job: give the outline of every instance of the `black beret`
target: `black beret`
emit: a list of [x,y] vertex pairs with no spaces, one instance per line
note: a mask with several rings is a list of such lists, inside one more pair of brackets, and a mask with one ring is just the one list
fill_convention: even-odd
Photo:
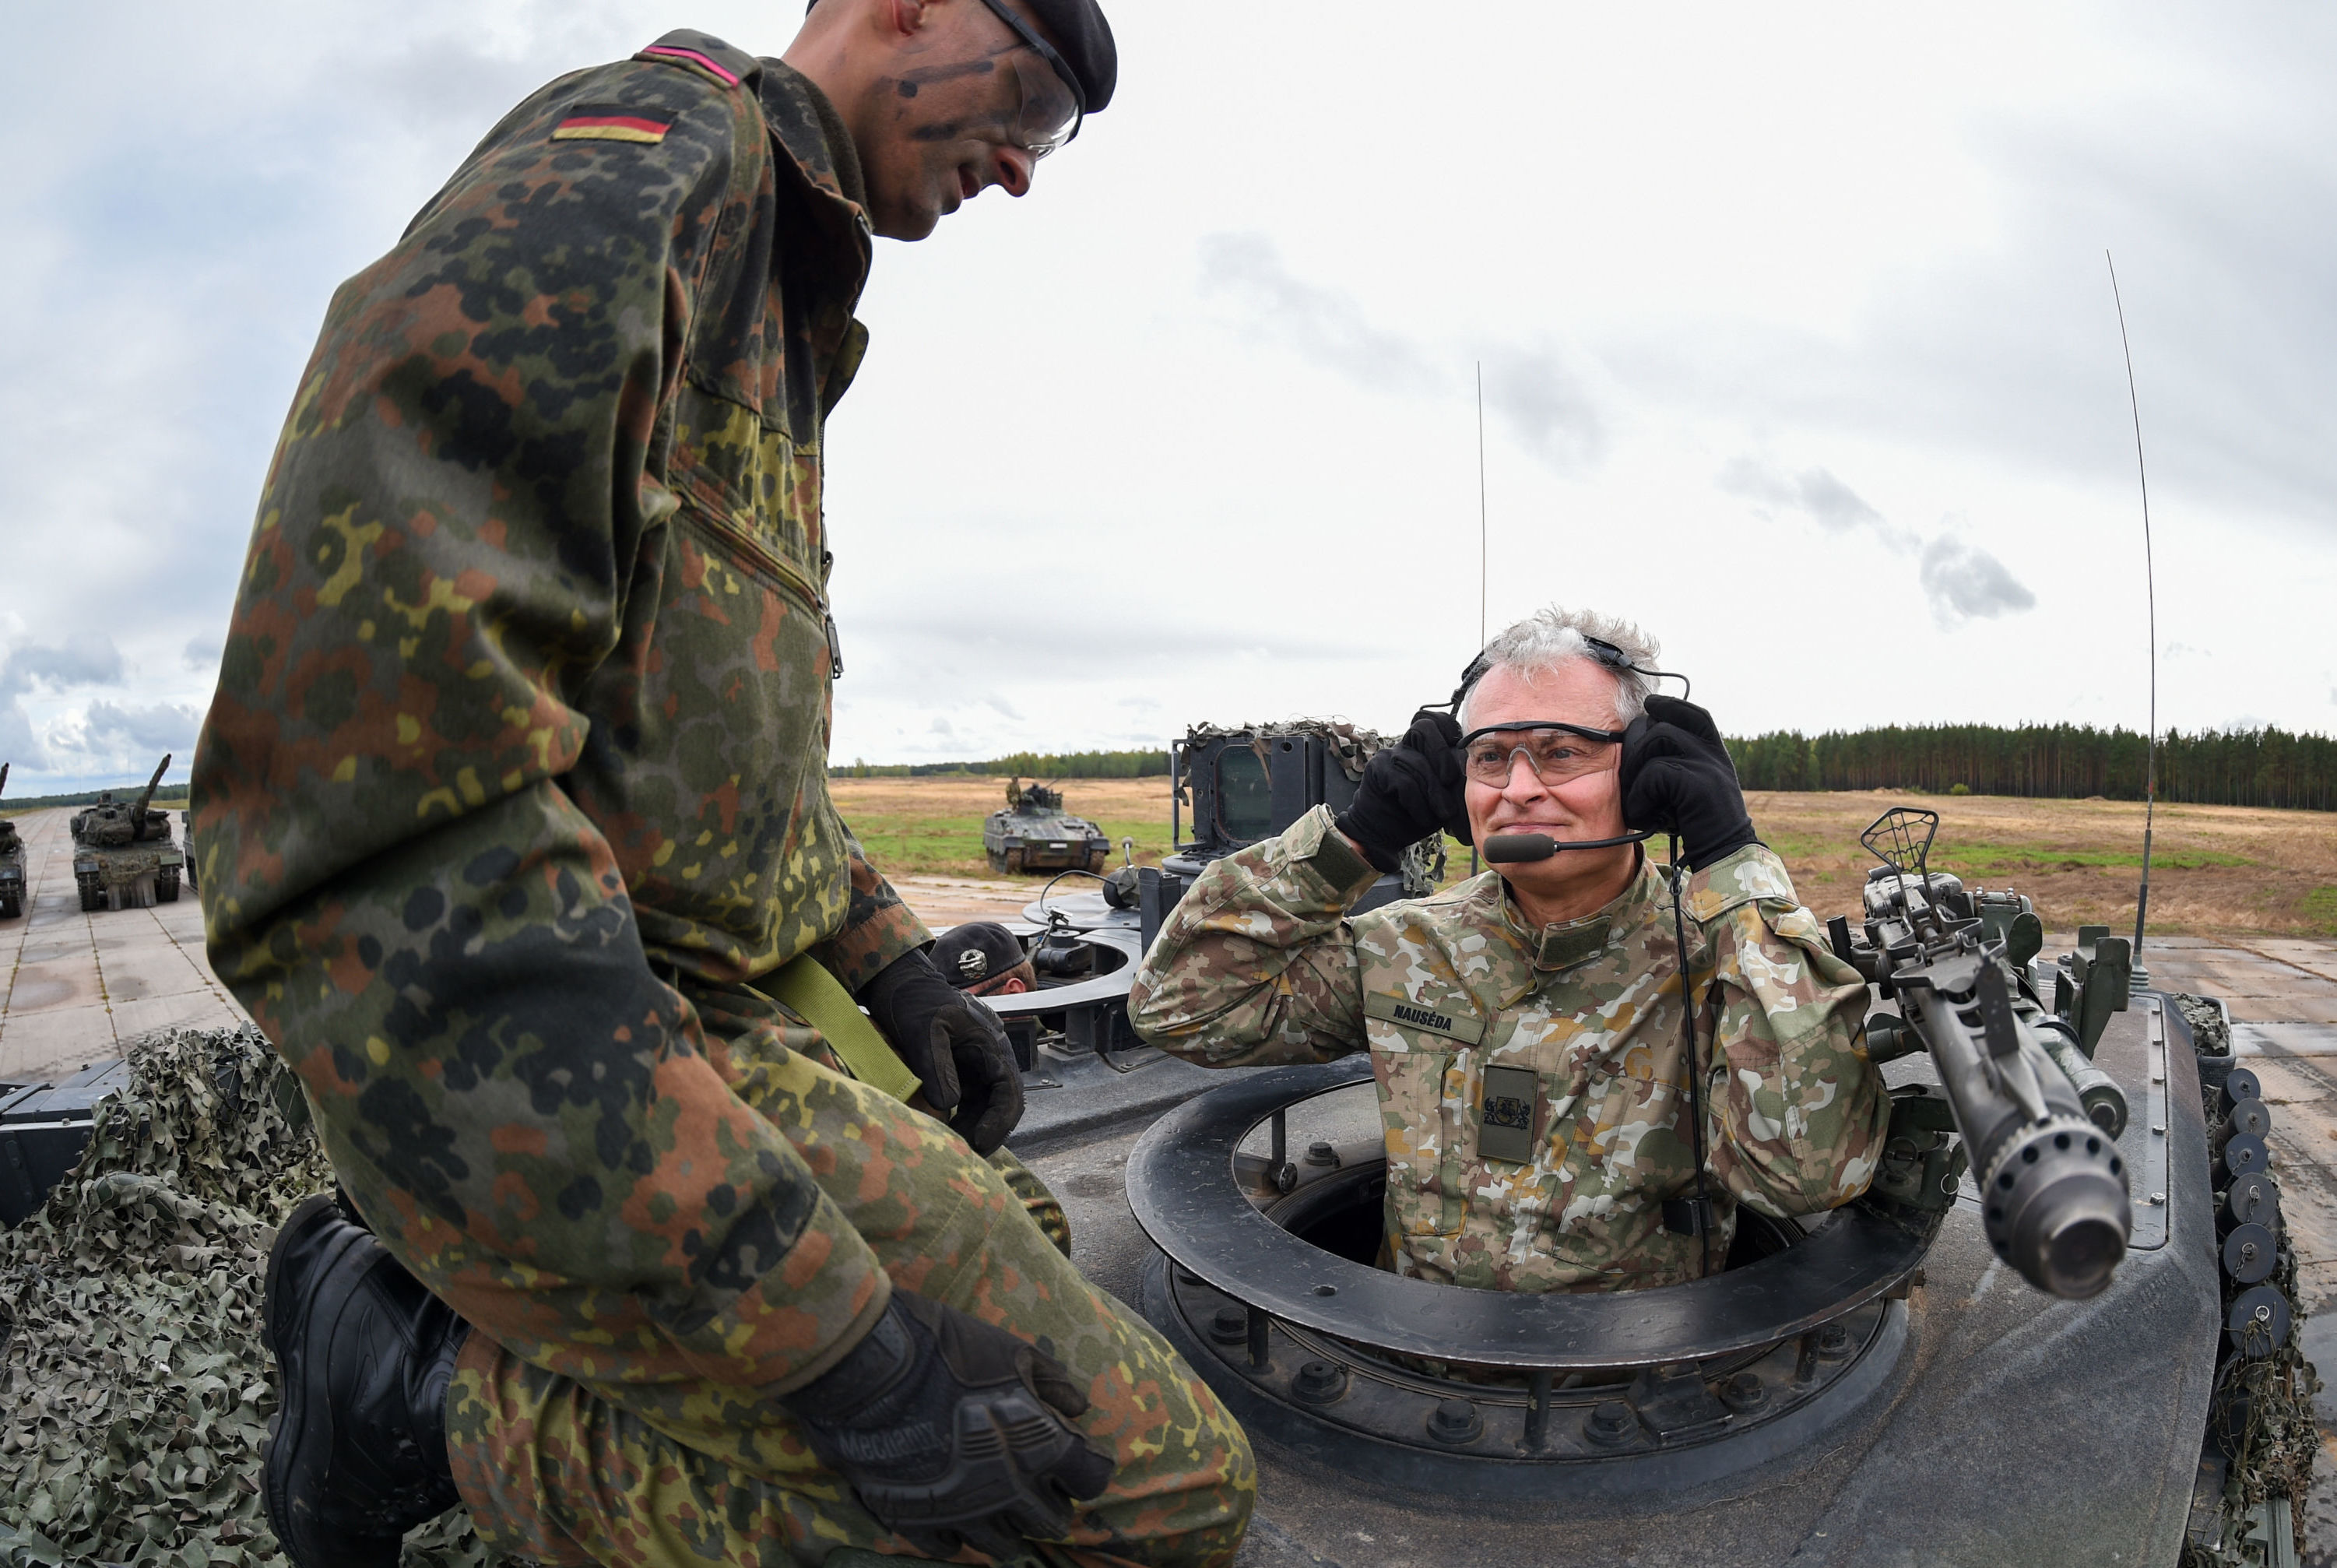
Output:
[[931,961],[952,985],[962,990],[996,979],[1023,963],[1028,956],[1020,941],[1002,926],[988,922],[972,922],[952,928],[935,940]]
[[[1086,113],[1099,113],[1106,107],[1113,94],[1117,78],[1117,52],[1110,27],[1095,0],[1021,0],[1039,22],[1076,77]],[[818,0],[808,0],[807,15],[816,6]]]
[[1076,75],[1087,114],[1099,113],[1108,105],[1117,85],[1117,47],[1110,25],[1096,0],[1022,0]]

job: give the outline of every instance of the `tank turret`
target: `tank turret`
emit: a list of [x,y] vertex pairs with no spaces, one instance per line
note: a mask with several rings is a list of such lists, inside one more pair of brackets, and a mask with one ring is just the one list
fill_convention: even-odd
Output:
[[110,790],[101,792],[97,801],[73,817],[70,828],[74,847],[73,869],[83,911],[144,907],[177,900],[185,856],[172,839],[168,812],[152,808],[152,800],[172,758],[166,753],[142,792],[126,803]]

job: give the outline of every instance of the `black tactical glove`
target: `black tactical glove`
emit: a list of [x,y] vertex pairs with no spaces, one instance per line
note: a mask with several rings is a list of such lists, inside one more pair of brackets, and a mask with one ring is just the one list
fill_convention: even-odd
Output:
[[1708,712],[1687,701],[1657,695],[1648,698],[1643,714],[1628,727],[1618,764],[1625,824],[1631,830],[1650,829],[1676,834],[1682,839],[1684,858],[1691,869],[1703,869],[1756,838],[1732,760]]
[[1069,1422],[1090,1405],[1061,1364],[1003,1329],[896,1287],[885,1316],[836,1367],[780,1401],[803,1425],[812,1451],[849,1482],[869,1514],[936,1559],[956,1555],[953,1534],[1002,1561],[1026,1557],[1026,1538],[1060,1539],[1072,1524],[1073,1501],[1102,1494],[1113,1473],[1113,1459],[1088,1444]]
[[1394,871],[1405,848],[1442,829],[1465,843],[1472,841],[1465,805],[1463,765],[1459,725],[1450,714],[1422,709],[1401,741],[1370,757],[1353,804],[1335,819],[1336,828],[1359,845],[1374,867],[1384,873]]
[[924,1101],[979,1154],[987,1156],[1000,1146],[1019,1122],[1023,1109],[1022,1084],[1011,1045],[997,1015],[975,998],[950,986],[923,951],[913,951],[885,968],[857,995],[877,1026],[922,1083]]

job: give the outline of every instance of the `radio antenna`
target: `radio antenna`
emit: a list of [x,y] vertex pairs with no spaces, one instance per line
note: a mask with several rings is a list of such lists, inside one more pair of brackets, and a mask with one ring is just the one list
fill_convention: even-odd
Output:
[[[1480,359],[1476,364],[1477,435],[1480,485],[1480,561],[1481,595],[1480,616],[1480,650],[1484,647],[1488,635],[1487,609],[1488,555],[1488,535],[1485,468],[1482,365]],[[1470,871],[1472,877],[1479,872],[1479,853],[1472,841],[1470,857]],[[1459,718],[1459,703],[1455,701],[1454,717]]]
[[2146,559],[2146,577],[2149,642],[2149,730],[2146,751],[2146,823],[2133,952],[2133,983],[2138,986],[2147,983],[2147,975],[2142,964],[2155,818],[2156,720],[2155,575],[2148,506],[2146,471],[2131,353],[2113,260],[2107,248],[2104,253],[2112,286],[2129,387],[2129,398],[2136,437]]
[[1488,633],[1487,614],[1488,547],[1482,367],[1481,359],[1476,364],[1477,432],[1480,486],[1480,568],[1481,585],[1480,648],[1483,648]]

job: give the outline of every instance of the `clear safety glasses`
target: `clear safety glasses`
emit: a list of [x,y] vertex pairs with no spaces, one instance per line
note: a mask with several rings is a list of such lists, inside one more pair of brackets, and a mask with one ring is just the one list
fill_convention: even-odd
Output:
[[1078,133],[1084,113],[1084,100],[1074,73],[1051,46],[1000,0],[983,0],[983,4],[997,15],[1038,58],[1036,63],[1019,52],[1007,54],[1021,91],[1021,106],[1009,133],[1014,144],[1039,159],[1069,143]]
[[1513,724],[1477,730],[1462,739],[1464,767],[1470,780],[1496,788],[1508,786],[1517,756],[1523,755],[1544,786],[1556,787],[1617,766],[1622,730],[1603,730],[1561,722]]

